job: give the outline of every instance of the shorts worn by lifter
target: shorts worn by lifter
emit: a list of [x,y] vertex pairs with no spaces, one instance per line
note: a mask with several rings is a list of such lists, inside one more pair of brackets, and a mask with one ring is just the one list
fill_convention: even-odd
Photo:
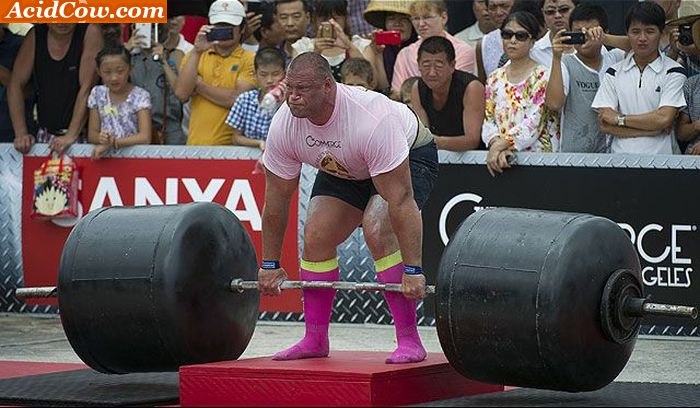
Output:
[[[361,180],[350,180],[337,177],[320,170],[316,177],[312,191],[311,196],[329,196],[337,198],[363,211],[365,210],[371,197],[378,193],[371,179]],[[414,198],[420,210],[427,201],[432,190],[438,175],[438,156],[435,144],[432,140],[426,144],[412,149],[409,154],[409,161]]]

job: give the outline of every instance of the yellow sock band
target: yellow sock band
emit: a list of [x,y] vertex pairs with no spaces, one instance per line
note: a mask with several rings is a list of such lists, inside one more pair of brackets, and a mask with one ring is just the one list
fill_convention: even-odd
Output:
[[325,273],[333,270],[339,267],[338,263],[337,258],[333,258],[325,261],[320,261],[316,262],[308,261],[302,259],[300,263],[300,267],[305,270],[309,272],[318,273]]
[[397,251],[380,259],[375,261],[375,269],[376,273],[380,273],[402,262],[401,251]]

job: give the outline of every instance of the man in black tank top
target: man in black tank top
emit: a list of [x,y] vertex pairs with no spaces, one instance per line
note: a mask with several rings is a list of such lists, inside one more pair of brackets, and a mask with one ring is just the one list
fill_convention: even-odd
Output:
[[451,42],[443,37],[436,36],[426,39],[421,45],[418,52],[418,61],[421,77],[413,87],[411,100],[413,108],[421,119],[429,128],[435,137],[435,142],[440,150],[461,151],[477,149],[485,149],[481,140],[481,131],[484,115],[484,87],[473,74],[455,70],[455,51]]
[[[52,150],[61,152],[76,141],[84,141],[83,131],[87,118],[87,98],[97,79],[95,56],[102,47],[102,34],[98,24],[37,24],[27,33],[15,62],[13,73],[8,90],[8,98],[12,122],[15,135],[14,143],[17,150],[26,154],[36,142],[49,143]],[[37,98],[38,130],[36,135],[30,134],[25,118],[25,109],[22,103],[22,89],[31,79]]]

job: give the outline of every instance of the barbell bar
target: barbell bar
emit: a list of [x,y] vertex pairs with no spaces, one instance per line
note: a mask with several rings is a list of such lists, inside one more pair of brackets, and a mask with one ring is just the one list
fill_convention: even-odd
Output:
[[[280,286],[280,290],[301,289],[330,289],[352,291],[402,292],[402,286],[398,284],[385,284],[369,282],[323,281],[283,281]],[[647,315],[657,315],[695,319],[699,316],[697,308],[689,306],[652,303],[643,298],[630,298],[624,310],[625,314],[636,317],[643,317]],[[59,296],[57,287],[33,287],[29,288],[17,288],[14,295],[19,299],[30,298],[50,298]],[[240,292],[258,289],[258,281],[244,281],[240,279],[232,279],[230,283],[231,292]],[[436,290],[435,285],[426,285],[426,294],[435,294]]]
[[[614,379],[626,364],[634,346],[642,315],[653,314],[695,318],[698,310],[692,307],[650,303],[644,295],[638,256],[626,233],[610,220],[592,215],[491,207],[472,214],[457,229],[443,253],[434,290],[437,334],[450,365],[467,377],[484,382],[570,391],[597,390]],[[111,207],[90,212],[72,229],[62,252],[57,287],[17,289],[16,297],[58,297],[61,318],[66,336],[77,354],[85,363],[99,372],[118,373],[177,370],[182,365],[236,359],[242,354],[251,339],[258,317],[257,258],[249,236],[233,213],[216,203],[195,203],[175,206]],[[372,283],[286,281],[280,288],[326,288],[401,292],[401,286]]]
[[[353,291],[371,291],[402,292],[402,286],[399,284],[385,284],[370,282],[319,281],[291,281],[285,280],[279,286],[281,290],[300,289],[329,289]],[[34,287],[30,288],[18,288],[15,293],[16,298],[49,298],[58,296],[58,291],[57,287]],[[232,292],[240,292],[258,289],[258,281],[246,281],[239,279],[232,279],[229,286]],[[435,294],[435,285],[426,285],[426,294]]]

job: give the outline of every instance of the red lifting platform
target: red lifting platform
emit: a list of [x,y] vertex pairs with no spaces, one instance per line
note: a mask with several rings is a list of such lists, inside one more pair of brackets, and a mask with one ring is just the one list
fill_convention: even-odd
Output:
[[500,391],[505,388],[500,385],[491,385],[475,382],[460,375],[451,367],[442,353],[429,353],[427,359],[421,363],[392,365],[383,363],[388,352],[331,351],[330,357],[287,361],[274,361],[268,357],[186,366],[180,367],[180,405],[185,406],[373,406],[406,405]]

